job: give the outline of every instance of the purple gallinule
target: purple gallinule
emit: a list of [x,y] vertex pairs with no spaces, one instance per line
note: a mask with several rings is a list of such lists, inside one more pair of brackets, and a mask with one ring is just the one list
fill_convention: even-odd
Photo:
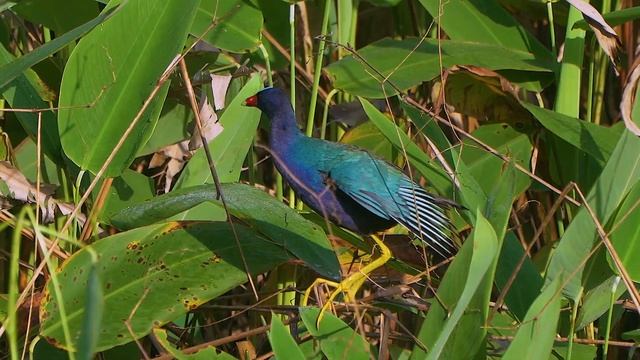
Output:
[[[397,168],[361,149],[343,144],[307,137],[300,131],[287,93],[278,88],[266,88],[245,101],[245,105],[259,108],[271,121],[270,140],[270,150],[277,168],[304,203],[323,216],[338,225],[357,233],[370,235],[389,228],[399,222],[429,245],[432,250],[442,256],[447,257],[455,253],[456,247],[450,236],[450,223],[445,213],[446,208],[457,205],[453,202],[430,194],[414,182]],[[325,307],[340,293],[344,292],[348,299],[355,300],[355,295],[369,273],[385,264],[391,257],[391,252],[377,236],[371,235],[382,253],[380,257],[339,283],[318,279],[310,289],[320,281],[336,287]],[[309,289],[302,302],[308,301]]]

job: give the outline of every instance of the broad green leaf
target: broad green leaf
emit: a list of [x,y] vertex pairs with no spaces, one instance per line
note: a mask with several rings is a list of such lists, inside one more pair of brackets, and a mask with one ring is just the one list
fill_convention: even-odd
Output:
[[168,339],[168,335],[166,330],[159,328],[154,328],[152,332],[155,337],[163,348],[173,357],[178,360],[235,360],[236,358],[224,352],[218,352],[214,347],[210,346],[202,349],[194,353],[187,354],[176,348]]
[[[61,88],[58,126],[65,153],[79,166],[94,173],[98,171],[132,122],[169,64],[182,49],[199,1],[195,0],[168,0],[159,2],[152,0],[127,1],[110,20],[100,25],[82,39],[75,48],[65,68]],[[105,172],[106,177],[117,176],[130,165],[138,150],[149,137],[158,117],[169,86],[165,84],[144,113]],[[117,1],[110,1],[109,7],[115,6]]]
[[189,134],[188,125],[193,118],[192,111],[190,107],[175,100],[176,99],[167,98],[163,106],[161,114],[151,136],[144,146],[137,152],[136,157],[154,153],[163,148],[169,145],[177,143],[189,138]]
[[[17,166],[21,173],[24,174],[27,179],[34,183],[36,182],[37,168],[36,164],[37,162],[36,144],[31,138],[27,138],[21,142],[19,146],[14,149]],[[58,166],[46,156],[42,158],[41,169],[41,178],[44,183],[56,185],[60,185],[60,181],[61,173]]]
[[579,330],[585,327],[590,323],[595,321],[607,311],[611,305],[611,295],[615,290],[614,299],[616,300],[625,293],[626,289],[624,285],[617,276],[612,276],[587,292],[583,298],[578,314],[576,322],[576,329]]
[[[236,241],[228,223],[224,222],[185,224],[173,223],[140,228],[105,238],[89,245],[99,256],[98,276],[102,281],[104,297],[104,315],[97,345],[98,352],[133,340],[149,333],[154,326],[160,326],[247,281],[247,276]],[[91,257],[86,247],[77,252],[63,264],[57,275],[62,290],[68,323],[73,337],[73,344],[65,344],[57,304],[51,293],[51,283],[47,285],[40,312],[41,334],[57,346],[76,350],[82,320],[87,307],[85,295]],[[247,263],[252,274],[265,272],[290,258],[285,250],[237,223],[235,227]],[[129,332],[125,323],[129,318],[133,337]]]
[[306,358],[289,331],[285,326],[277,315],[272,314],[271,325],[271,329],[269,332],[269,340],[276,359],[281,360],[303,360]]
[[[190,31],[192,35],[198,38],[204,34],[204,40],[216,47],[233,52],[241,52],[256,48],[260,41],[263,21],[262,13],[251,4],[247,2],[239,0],[202,0]],[[215,22],[215,25],[208,32],[207,29]]]
[[[243,105],[245,100],[259,91],[261,84],[260,76],[253,76],[228,106],[219,120],[224,130],[209,143],[210,149],[217,172],[221,182],[233,182],[238,180],[243,163],[252,143],[260,117],[260,111]],[[213,182],[205,154],[203,149],[199,149],[189,161],[177,182],[175,188],[180,189]]]
[[[417,337],[430,350],[427,354],[419,347],[415,345],[411,359],[419,359],[426,358],[431,359],[444,358],[459,359],[472,357],[475,353],[486,332],[486,328],[478,327],[476,323],[482,323],[486,309],[476,302],[478,298],[472,303],[474,296],[481,285],[498,252],[498,242],[492,226],[478,210],[475,217],[476,221],[474,229],[446,272],[438,289],[438,296],[441,302],[433,301]],[[470,339],[474,339],[474,347],[469,344]]]
[[[630,190],[628,195],[622,203],[611,225],[609,235],[616,252],[633,281],[640,282],[640,265],[637,257],[640,252],[640,222],[640,207],[638,206],[640,201],[640,182],[636,182]],[[612,269],[617,273],[619,273],[609,253],[607,259]]]
[[525,359],[549,359],[556,334],[556,328],[560,314],[561,296],[561,278],[557,278],[540,294],[531,306],[518,330],[514,339],[502,359],[509,360],[514,359],[518,360]]
[[95,1],[89,0],[66,0],[61,2],[48,0],[22,0],[15,6],[11,10],[24,19],[36,24],[41,24],[53,30],[58,34],[62,34],[90,20],[98,14],[98,5]]
[[637,330],[628,331],[622,334],[622,338],[626,340],[632,340],[636,342],[636,343],[640,343],[640,329],[635,329]]
[[432,92],[440,93],[446,100],[446,104],[452,106],[457,112],[477,119],[479,124],[494,123],[506,123],[518,131],[530,133],[533,129],[533,116],[522,107],[517,98],[516,88],[508,83],[507,79],[497,73],[480,68],[470,67],[462,67],[457,69],[448,69],[446,73],[446,81],[438,83]]
[[[109,218],[121,210],[126,207],[143,201],[152,198],[155,193],[152,179],[149,178],[144,175],[128,169],[125,169],[120,176],[114,179],[106,198],[99,217],[101,221]],[[93,190],[96,197],[98,196],[99,190]]]
[[[326,277],[334,279],[340,279],[339,264],[328,240],[325,234],[318,226],[307,220],[290,208],[262,191],[248,185],[236,184],[222,184],[222,191],[230,211],[235,216],[275,243],[281,245],[316,271]],[[178,213],[204,202],[213,202],[218,210],[223,213],[221,202],[216,199],[216,191],[214,185],[202,185],[196,187],[176,190],[141,203],[130,206],[113,215],[110,220],[112,224],[122,229],[129,229],[162,221]]]
[[[640,151],[640,139],[625,130],[622,136],[599,177],[586,197],[587,201],[602,224],[606,224],[630,189],[640,178],[640,159],[637,155]],[[550,260],[546,278],[547,283],[561,276],[567,278],[564,294],[575,300],[580,292],[584,265],[596,239],[596,228],[593,220],[585,208],[581,208],[567,228]]]
[[397,154],[392,145],[379,130],[373,122],[367,121],[351,129],[344,134],[340,140],[340,142],[351,145],[360,147],[391,163],[394,163],[394,154]]
[[[515,317],[521,321],[525,316],[528,309],[539,294],[544,283],[543,279],[537,270],[531,259],[527,256],[513,283],[505,298],[505,302],[509,310]],[[507,282],[514,274],[515,269],[524,254],[524,250],[521,244],[513,233],[509,232],[504,239],[495,275],[495,279],[496,285],[499,290],[503,289]]]
[[374,5],[379,6],[389,7],[397,5],[402,0],[366,0]]
[[328,360],[339,360],[347,358],[351,360],[366,360],[370,359],[372,355],[369,348],[369,343],[348,325],[340,319],[329,312],[325,312],[318,328],[316,324],[320,311],[320,309],[313,307],[303,307],[298,310],[304,324],[311,335],[320,342],[320,347]]
[[383,92],[382,83],[385,77],[402,91],[439,76],[442,68],[457,65],[474,65],[494,70],[507,69],[538,72],[550,72],[552,65],[546,61],[539,60],[527,52],[505,48],[501,46],[469,42],[448,40],[426,40],[418,46],[418,40],[414,38],[403,40],[382,39],[357,51],[362,60],[352,55],[330,65],[326,69],[333,82],[334,87],[355,95],[372,98],[380,98],[397,94],[392,85],[386,84]]
[[592,156],[598,163],[603,164],[608,160],[620,137],[620,132],[612,128],[605,127],[589,122],[570,117],[560,113],[542,108],[528,103],[522,102],[521,104],[548,130],[570,144]]
[[452,40],[466,41],[498,45],[511,49],[535,54],[537,58],[549,59],[553,56],[535,37],[495,0],[450,0],[443,3],[437,0],[420,0],[420,2],[429,12]]
[[[16,77],[6,85],[1,88],[2,96],[12,108],[19,109],[46,109],[51,106],[43,100],[40,94],[44,92],[42,89],[42,84],[32,70],[28,70],[22,75],[23,69],[15,73]],[[56,125],[56,117],[54,111],[44,111],[40,113],[42,125],[41,141],[43,152],[54,162],[58,164],[63,164],[62,148]],[[38,120],[38,114],[27,112],[17,112],[14,114],[27,134],[34,140],[37,138]],[[15,58],[8,52],[4,46],[0,46],[0,64],[11,64]],[[9,70],[5,71],[0,71],[0,77],[3,74],[9,74]],[[5,79],[13,79],[10,75]]]
[[[525,168],[529,168],[532,146],[528,136],[515,130],[507,124],[487,124],[480,127],[473,132],[473,136],[479,139]],[[462,147],[458,150],[464,163],[468,166],[472,174],[487,194],[505,174],[505,162],[483,149],[479,148],[475,142],[469,139],[464,139]],[[531,181],[528,175],[518,171],[515,175],[514,197],[525,190],[530,185]]]
[[82,36],[98,25],[101,24],[120,10],[118,6],[104,12],[92,20],[87,22],[33,50],[27,54],[16,59],[10,62],[3,61],[0,70],[0,87],[4,88],[8,84],[22,74],[25,70],[29,68],[55,53],[68,44]]

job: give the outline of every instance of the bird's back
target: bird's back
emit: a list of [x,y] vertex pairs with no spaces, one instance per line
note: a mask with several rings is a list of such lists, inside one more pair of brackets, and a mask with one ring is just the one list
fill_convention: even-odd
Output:
[[[434,250],[446,256],[456,251],[449,237],[449,221],[443,210],[453,203],[429,194],[398,169],[364,150],[346,145],[307,137],[300,137],[290,149],[290,165],[299,179],[287,179],[308,205],[321,214],[325,215],[342,226],[358,232],[369,233],[383,230],[392,226],[395,222],[399,222],[425,241],[434,245]],[[299,181],[299,186],[295,186],[292,182]]]

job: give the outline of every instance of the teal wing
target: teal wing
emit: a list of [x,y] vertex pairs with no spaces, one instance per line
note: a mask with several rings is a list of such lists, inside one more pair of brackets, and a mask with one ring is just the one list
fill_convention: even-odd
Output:
[[430,245],[433,250],[445,257],[454,254],[457,248],[451,239],[450,223],[445,211],[451,204],[448,200],[438,198],[430,194],[394,167],[364,151],[349,150],[339,159],[335,159],[326,166],[326,174],[338,188],[352,198],[362,206],[376,215],[382,218],[395,220],[406,227],[414,234]]

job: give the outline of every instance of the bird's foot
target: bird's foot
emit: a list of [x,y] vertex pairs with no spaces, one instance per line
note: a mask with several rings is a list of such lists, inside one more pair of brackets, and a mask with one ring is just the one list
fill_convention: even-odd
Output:
[[318,327],[325,311],[327,311],[332,305],[333,300],[341,293],[345,295],[345,302],[354,302],[358,291],[368,278],[369,274],[384,265],[391,257],[391,253],[389,249],[376,235],[371,236],[381,251],[381,256],[365,266],[357,272],[349,276],[339,283],[324,279],[318,278],[312,284],[306,291],[302,301],[302,306],[308,305],[309,296],[315,287],[321,284],[325,284],[331,287],[335,288],[327,298],[318,315],[317,323]]

